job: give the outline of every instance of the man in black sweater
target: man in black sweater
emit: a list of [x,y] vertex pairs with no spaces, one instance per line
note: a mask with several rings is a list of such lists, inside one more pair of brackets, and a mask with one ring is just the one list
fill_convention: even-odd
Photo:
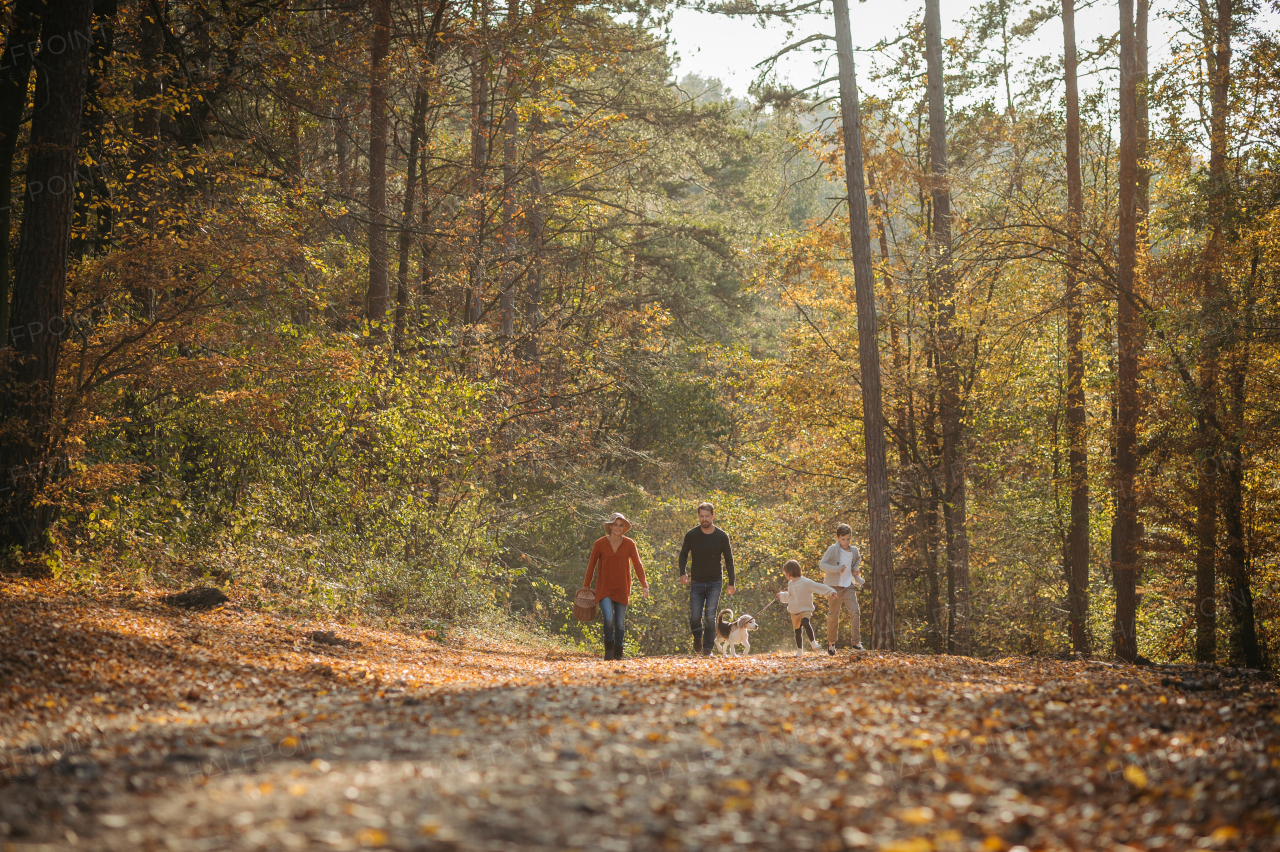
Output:
[[[730,596],[735,593],[733,555],[728,535],[714,525],[714,506],[704,501],[698,507],[699,524],[685,534],[679,559],[680,581],[690,587],[690,627],[694,641],[694,653],[709,656],[714,646],[717,614],[723,578],[721,562],[728,575],[728,584],[724,589]],[[686,574],[686,566],[692,553],[692,570]]]

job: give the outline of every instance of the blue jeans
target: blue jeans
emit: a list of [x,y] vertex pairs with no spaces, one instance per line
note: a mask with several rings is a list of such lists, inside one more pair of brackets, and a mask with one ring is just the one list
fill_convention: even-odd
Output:
[[713,648],[716,635],[716,623],[718,606],[721,594],[722,580],[707,582],[690,582],[690,614],[689,623],[692,634],[695,638],[701,633],[704,652]]
[[603,641],[621,647],[623,643],[625,628],[625,617],[627,604],[617,603],[607,596],[598,601],[602,615],[603,629]]

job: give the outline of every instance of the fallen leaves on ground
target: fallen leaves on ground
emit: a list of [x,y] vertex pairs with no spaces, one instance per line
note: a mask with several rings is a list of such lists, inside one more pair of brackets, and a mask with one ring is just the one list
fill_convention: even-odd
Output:
[[826,655],[769,654],[734,660],[666,657],[607,662],[547,646],[528,646],[452,631],[449,645],[402,632],[290,619],[227,606],[207,613],[173,609],[149,592],[87,597],[52,583],[3,581],[0,588],[0,840],[19,848],[174,849],[859,849],[898,852],[990,850],[1280,849],[1280,699],[1270,677],[1246,672],[1151,669],[1084,661],[992,660],[877,653]]

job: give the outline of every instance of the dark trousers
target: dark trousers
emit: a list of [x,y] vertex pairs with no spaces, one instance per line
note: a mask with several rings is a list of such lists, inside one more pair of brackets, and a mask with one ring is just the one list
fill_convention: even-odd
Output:
[[716,635],[716,623],[718,606],[721,594],[722,580],[709,582],[690,582],[690,612],[689,623],[693,637],[702,636],[702,648],[707,649],[713,648]]

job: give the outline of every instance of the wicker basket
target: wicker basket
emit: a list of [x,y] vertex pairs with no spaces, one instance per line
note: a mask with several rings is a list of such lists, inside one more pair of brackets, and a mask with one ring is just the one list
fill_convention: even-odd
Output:
[[579,621],[588,622],[595,620],[598,609],[598,604],[593,590],[584,587],[577,591],[574,598],[574,615]]

